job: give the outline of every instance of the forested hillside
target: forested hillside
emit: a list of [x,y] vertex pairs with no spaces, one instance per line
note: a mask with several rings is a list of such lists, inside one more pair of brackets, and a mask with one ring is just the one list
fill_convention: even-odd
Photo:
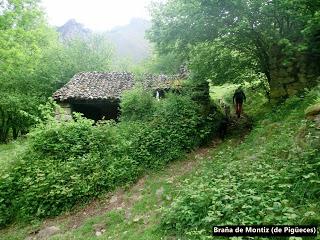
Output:
[[[239,0],[233,1],[205,0],[173,0],[154,2],[151,6],[151,25],[146,35],[154,47],[151,56],[138,64],[128,63],[126,58],[119,57],[105,34],[91,33],[73,20],[57,30],[48,24],[38,0],[9,0],[0,2],[0,166],[0,239],[222,239],[212,236],[212,226],[243,225],[320,225],[320,2],[311,0]],[[67,120],[56,117],[64,111],[51,97],[54,92],[67,83],[71,77],[80,72],[106,72],[133,71],[135,81],[131,88],[123,92],[119,98],[109,101],[118,101],[120,116],[111,120],[91,120],[76,112]],[[149,27],[147,22],[135,20],[127,27],[119,28],[107,34],[130,48],[132,54],[145,51],[131,44],[131,40],[140,46],[141,34]],[[160,74],[159,79],[166,79],[163,73],[176,75],[174,79],[154,88],[146,85],[148,73]],[[103,87],[102,78],[90,79],[98,84],[83,84],[89,88]],[[292,236],[285,239],[304,239]],[[318,235],[306,239],[320,239]],[[249,239],[267,239],[255,236]],[[92,96],[84,103],[90,103]],[[120,49],[126,52],[122,44]]]

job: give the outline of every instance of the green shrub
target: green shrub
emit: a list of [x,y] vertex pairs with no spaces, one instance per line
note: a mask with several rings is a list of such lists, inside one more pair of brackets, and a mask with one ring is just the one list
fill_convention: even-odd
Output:
[[196,127],[200,117],[197,111],[197,105],[188,98],[181,96],[169,95],[166,99],[162,100],[159,104],[151,122],[146,125],[145,132],[141,137],[141,142],[145,144],[136,146],[137,152],[139,154],[146,151],[147,155],[145,159],[145,164],[150,167],[162,165],[174,159],[182,156],[184,152],[189,150],[198,145],[199,139]]
[[166,98],[162,101],[161,101],[154,114],[153,120],[151,123],[153,129],[161,131],[156,134],[159,138],[165,139],[172,142],[171,146],[178,146],[182,149],[186,150],[190,150],[199,144],[200,137],[198,133],[198,125],[201,120],[202,116],[200,114],[200,107],[193,101],[187,96],[168,94]]
[[58,122],[54,121],[46,122],[45,124],[41,124],[32,132],[29,143],[33,151],[39,154],[39,156],[53,158],[57,160],[65,161],[69,158],[80,157],[90,151],[90,137],[92,134],[92,127],[93,121],[83,118],[78,116],[76,121]]
[[[28,148],[20,160],[15,162],[5,175],[0,178],[0,225],[3,225],[15,219],[29,219],[33,217],[44,217],[57,215],[64,211],[71,209],[77,204],[85,202],[97,196],[118,186],[133,182],[147,169],[162,166],[168,162],[181,157],[186,152],[198,146],[202,140],[214,128],[206,126],[207,119],[200,114],[200,107],[187,96],[177,96],[170,93],[166,99],[155,102],[139,90],[134,90],[125,97],[123,112],[125,115],[118,124],[112,121],[105,121],[93,126],[93,121],[77,116],[75,121],[57,122],[52,119],[40,125],[30,134]],[[130,105],[134,102],[135,106],[139,106],[138,113],[134,112]]]
[[13,198],[16,194],[17,193],[16,188],[16,184],[11,174],[4,174],[0,176],[0,226],[2,226],[13,220],[14,216],[14,212],[12,204],[12,200]]
[[121,100],[120,106],[121,112],[121,120],[124,121],[133,121],[137,120],[144,121],[149,119],[152,115],[154,110],[155,100],[150,92],[141,88],[136,88],[131,90],[130,90],[123,93]]
[[[133,148],[132,156],[141,164],[150,167],[155,167],[160,166],[174,159],[179,158],[187,151],[189,151],[200,145],[204,138],[212,132],[210,131],[217,131],[218,124],[209,126],[211,124],[203,124],[209,119],[205,116],[201,116],[201,109],[190,97],[181,95],[167,94],[167,97],[159,102],[157,102],[156,109],[151,120],[143,123],[135,136],[136,140],[133,142],[136,144]],[[212,114],[211,121],[220,121],[221,119],[214,116],[218,115],[216,112]]]
[[[124,138],[113,122],[93,127],[90,121],[79,118],[77,122],[54,123],[49,127],[45,128],[41,126],[30,137],[30,148],[24,157],[13,166],[9,173],[1,178],[0,209],[1,213],[0,224],[2,225],[15,218],[24,219],[29,219],[34,216],[39,217],[53,216],[70,209],[78,203],[85,202],[93,197],[100,195],[103,192],[111,190],[117,186],[129,183],[136,179],[140,172],[136,163],[129,155],[129,149],[128,140]],[[54,142],[54,132],[60,137],[60,142]],[[44,147],[46,151],[40,148],[39,140],[45,141]],[[73,134],[76,134],[77,142],[71,142]],[[70,143],[70,152],[63,146]],[[84,151],[80,148],[88,143]],[[51,149],[46,145],[52,146]]]

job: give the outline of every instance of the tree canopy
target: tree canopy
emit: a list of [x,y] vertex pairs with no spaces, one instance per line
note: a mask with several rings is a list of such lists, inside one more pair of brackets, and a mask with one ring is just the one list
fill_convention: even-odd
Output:
[[45,103],[47,99],[57,88],[61,86],[75,74],[81,71],[106,71],[110,69],[112,54],[112,48],[108,42],[100,36],[93,36],[86,39],[73,39],[63,44],[60,40],[57,31],[47,25],[44,14],[39,6],[39,0],[8,0],[0,2],[0,86],[1,90],[0,101],[0,142],[6,141],[10,136],[16,138],[19,134],[27,131],[35,122],[39,113],[38,107],[40,103]]
[[[320,1],[306,0],[232,0],[228,1],[220,0],[169,0],[165,3],[153,4],[152,9],[152,27],[148,35],[150,40],[155,43],[156,49],[161,53],[166,54],[173,52],[182,56],[193,63],[198,61],[200,53],[203,67],[199,69],[199,63],[193,70],[206,78],[210,76],[216,83],[224,82],[236,79],[245,71],[251,70],[264,73],[270,83],[271,77],[270,70],[275,47],[279,47],[280,51],[286,56],[285,61],[291,61],[299,54],[310,54],[315,57],[319,57],[319,36],[320,28],[319,19]],[[218,73],[224,72],[228,73],[234,71],[226,77]],[[230,68],[231,63],[233,70],[225,71],[226,68]]]

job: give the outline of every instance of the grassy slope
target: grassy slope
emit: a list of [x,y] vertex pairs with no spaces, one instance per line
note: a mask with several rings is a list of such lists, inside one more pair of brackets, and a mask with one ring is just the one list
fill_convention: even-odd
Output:
[[[12,226],[0,233],[0,238],[7,239],[23,239],[31,232],[49,225],[60,226],[62,233],[51,239],[184,239],[197,239],[200,231],[190,231],[190,236],[169,236],[182,230],[171,222],[179,222],[184,229],[191,230],[198,224],[198,229],[205,229],[216,221],[220,223],[249,223],[262,221],[276,223],[320,223],[320,210],[319,201],[314,198],[320,193],[319,182],[319,172],[315,171],[320,160],[318,153],[313,150],[319,147],[319,133],[313,122],[304,120],[304,109],[313,102],[312,98],[302,101],[294,97],[285,106],[280,106],[276,112],[265,114],[259,120],[253,131],[242,140],[237,136],[231,136],[225,141],[206,155],[204,159],[200,156],[191,159],[191,166],[183,170],[188,162],[176,162],[163,171],[151,174],[143,180],[143,184],[139,183],[120,195],[115,195],[125,200],[117,202],[113,208],[98,210],[94,216],[71,217],[85,211],[81,210],[69,215],[43,222],[37,222],[27,226]],[[175,231],[164,232],[160,227],[161,207],[167,208],[174,201],[176,206],[166,211],[166,227]],[[197,209],[203,210],[204,216],[198,213],[190,213],[198,219],[192,223],[191,219],[186,220],[183,207],[192,212],[191,201]],[[106,230],[100,238],[95,236],[96,229],[101,225]],[[264,109],[259,109],[258,105],[252,104],[250,111],[257,113]],[[206,202],[207,193],[216,200]],[[76,229],[71,228],[70,222],[76,222]],[[102,197],[102,202],[110,202]]]
[[24,151],[25,147],[25,146],[24,142],[16,141],[18,142],[13,142],[8,144],[4,144],[0,145],[0,173],[6,169],[15,159],[17,155]]
[[213,225],[244,224],[320,224],[320,218],[320,142],[319,123],[305,119],[304,111],[309,105],[314,103],[320,93],[319,88],[304,98],[293,97],[284,104],[277,106],[276,110],[264,114],[257,123],[253,131],[243,140],[242,144],[235,145],[227,140],[213,155],[214,160],[210,162],[189,180],[189,184],[185,186],[171,207],[165,210],[163,225],[172,232],[184,233],[187,231],[190,239],[203,239],[204,235],[209,234]]

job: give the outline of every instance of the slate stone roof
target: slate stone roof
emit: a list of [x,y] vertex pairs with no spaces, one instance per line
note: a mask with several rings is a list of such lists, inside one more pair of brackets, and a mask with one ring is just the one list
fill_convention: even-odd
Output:
[[[68,83],[53,94],[54,99],[61,102],[76,100],[115,100],[120,99],[122,93],[126,90],[132,89],[135,83],[133,74],[126,72],[81,72],[83,73],[76,74]],[[142,76],[142,86],[146,89],[169,89],[173,87],[173,85],[181,85],[181,75],[175,75],[171,76],[163,75],[149,75],[151,74]]]
[[132,73],[122,72],[111,72],[107,73],[99,72],[82,72],[77,74],[64,86],[58,90],[53,94],[53,98],[61,102],[69,100],[98,100],[119,99],[123,91],[130,89],[134,86],[134,77]]
[[148,74],[150,75],[145,75],[143,82],[143,86],[147,89],[154,89],[152,90],[161,89],[171,89],[178,86],[179,85],[181,85],[181,76],[179,75],[170,75],[172,76],[164,75],[154,75]]

